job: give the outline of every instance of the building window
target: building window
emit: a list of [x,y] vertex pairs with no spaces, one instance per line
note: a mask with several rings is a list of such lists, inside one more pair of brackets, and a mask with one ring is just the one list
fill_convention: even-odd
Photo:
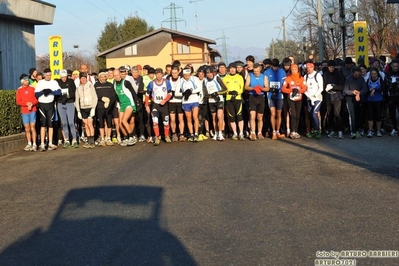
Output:
[[125,56],[128,56],[137,55],[137,45],[135,44],[131,46],[125,48]]
[[188,45],[186,45],[178,43],[177,49],[178,47],[177,53],[180,54],[186,54],[190,53],[190,46]]

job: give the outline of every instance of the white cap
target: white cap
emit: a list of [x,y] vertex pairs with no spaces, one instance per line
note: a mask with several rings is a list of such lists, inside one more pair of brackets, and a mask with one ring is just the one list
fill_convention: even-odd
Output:
[[60,77],[67,77],[68,75],[67,70],[64,69],[60,71]]

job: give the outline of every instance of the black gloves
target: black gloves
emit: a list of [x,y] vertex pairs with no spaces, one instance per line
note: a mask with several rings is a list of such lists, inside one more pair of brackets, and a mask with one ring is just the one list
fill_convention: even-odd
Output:
[[53,90],[46,88],[48,89],[43,89],[43,92],[44,96],[48,96],[52,91]]
[[220,98],[217,92],[215,92],[211,94],[215,101],[218,102],[220,101]]
[[192,90],[191,89],[187,89],[189,90],[185,90],[184,93],[183,91],[184,99],[186,102],[192,93]]
[[235,100],[235,99],[238,94],[238,92],[236,91],[229,91],[228,94],[231,95],[231,100]]
[[274,86],[270,88],[270,91],[272,94],[271,98],[273,101],[277,99],[277,96],[279,92],[278,87],[274,87]]
[[292,96],[295,97],[299,94],[299,89],[295,88],[292,90]]

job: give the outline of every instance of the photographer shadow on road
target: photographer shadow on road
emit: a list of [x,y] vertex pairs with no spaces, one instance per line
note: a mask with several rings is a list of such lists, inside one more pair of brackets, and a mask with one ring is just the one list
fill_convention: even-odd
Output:
[[194,260],[176,237],[161,228],[160,216],[162,195],[163,189],[159,187],[121,186],[113,186],[109,187],[100,187],[76,189],[71,191],[67,194],[52,223],[48,230],[44,231],[37,229],[26,235],[5,249],[0,255],[0,265],[196,265]]

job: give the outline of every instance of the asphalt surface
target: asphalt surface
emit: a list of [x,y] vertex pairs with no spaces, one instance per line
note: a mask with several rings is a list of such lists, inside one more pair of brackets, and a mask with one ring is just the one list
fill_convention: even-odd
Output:
[[[44,152],[22,152],[0,157],[0,265],[315,265],[316,251],[371,250],[399,250],[399,137],[390,137],[386,134],[381,138],[351,140],[347,134],[343,140],[323,138],[319,140],[312,139],[247,141],[243,142],[227,140],[223,142],[206,141],[199,143],[162,143],[158,148],[148,144],[137,144],[133,147],[98,147],[91,150],[70,148]],[[356,258],[357,265],[399,265],[399,258],[366,258]]]

